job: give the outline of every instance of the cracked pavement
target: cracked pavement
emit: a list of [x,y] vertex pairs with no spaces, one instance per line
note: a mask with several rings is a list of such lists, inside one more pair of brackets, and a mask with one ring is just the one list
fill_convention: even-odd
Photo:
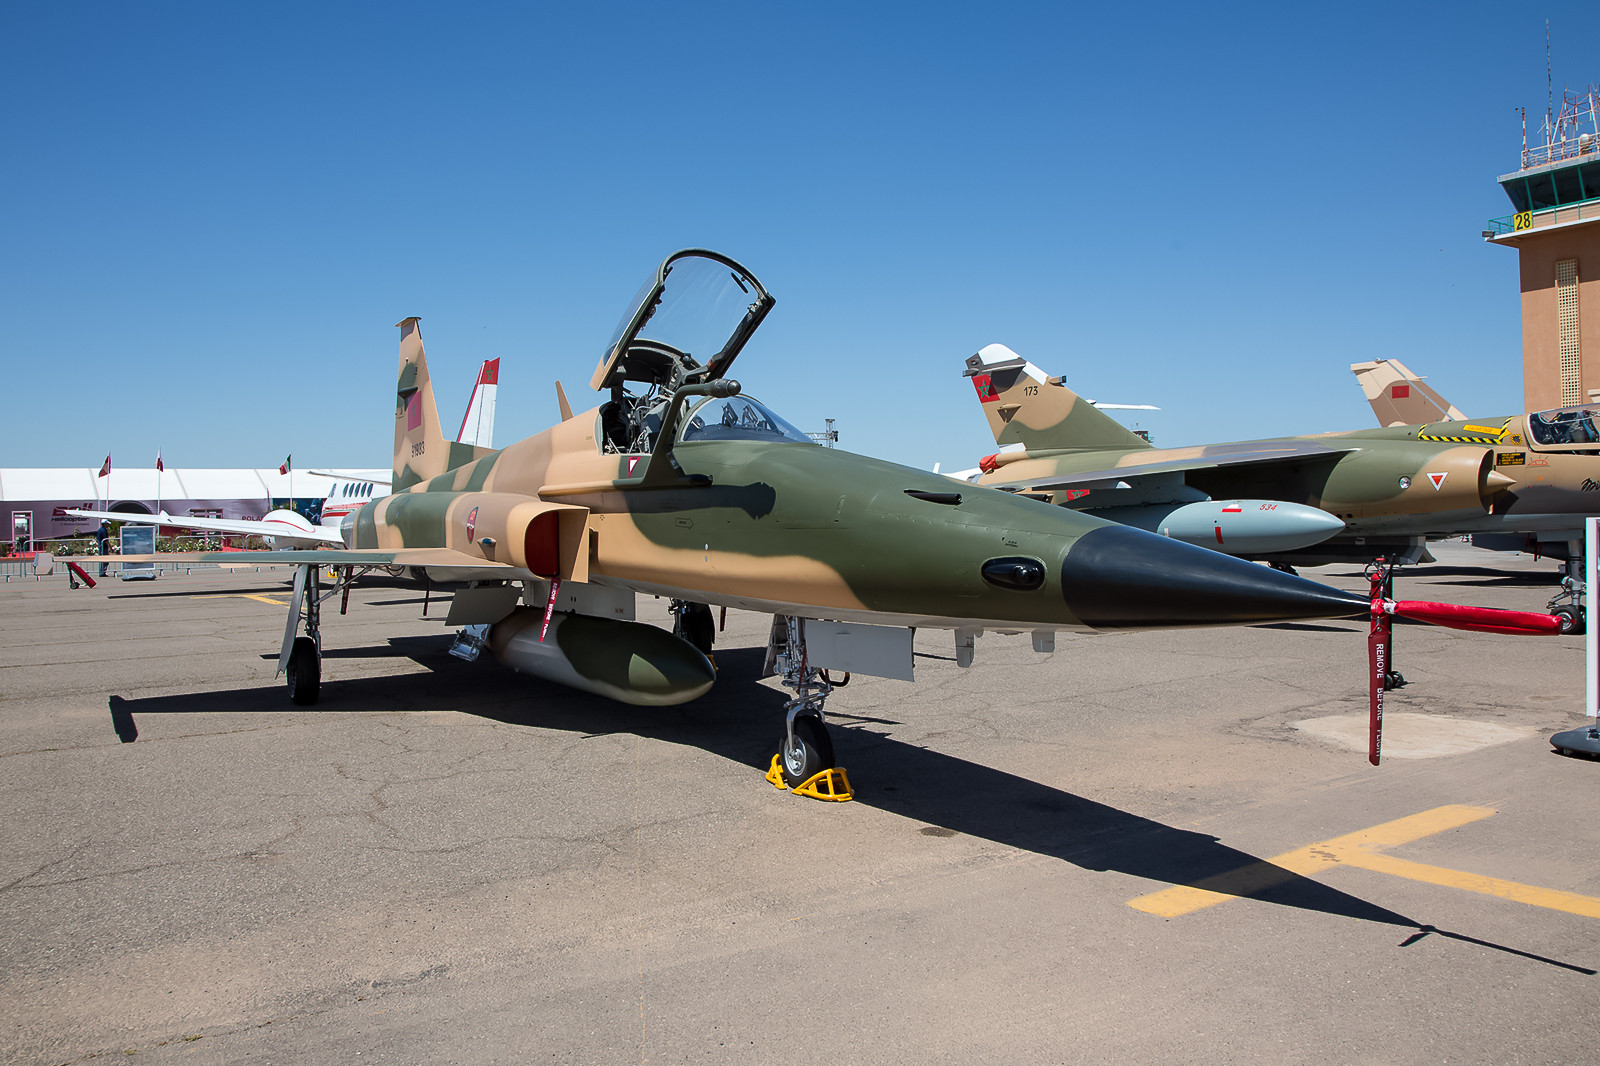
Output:
[[[1444,803],[1494,806],[1496,816],[1407,846],[1416,860],[1600,896],[1600,829],[1587,817],[1600,765],[1550,755],[1546,735],[1582,722],[1583,643],[1398,627],[1395,663],[1412,684],[1389,695],[1389,710],[1525,728],[1527,739],[1379,767],[1295,724],[1366,711],[1362,624],[1060,636],[1054,656],[1035,655],[1026,636],[985,635],[971,670],[956,668],[948,632],[918,633],[915,683],[857,677],[829,700],[836,745],[859,800],[827,805],[776,792],[762,778],[781,727],[782,690],[756,680],[768,619],[731,611],[716,654],[723,674],[709,696],[678,709],[629,708],[446,653],[445,602],[396,586],[357,589],[346,617],[328,601],[322,701],[295,708],[273,676],[284,610],[251,595],[284,591],[282,576],[241,571],[68,591],[63,578],[0,586],[0,982],[2,1062],[67,1064],[104,1056],[193,1063],[458,1062],[900,1061],[1563,1062],[1592,1054],[1585,1017],[1600,966],[1595,920],[1348,868],[1173,920],[1130,909],[1129,899]],[[1401,578],[1404,596],[1537,610],[1553,592],[1554,564],[1445,546],[1439,566]],[[1320,567],[1307,575],[1348,588],[1365,587],[1355,568]],[[668,626],[665,601],[639,599],[640,620]]]

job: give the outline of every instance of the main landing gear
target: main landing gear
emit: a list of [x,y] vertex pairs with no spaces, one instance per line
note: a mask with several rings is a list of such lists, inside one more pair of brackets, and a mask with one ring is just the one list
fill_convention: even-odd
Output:
[[823,704],[835,686],[824,670],[808,665],[803,619],[780,615],[774,617],[767,655],[765,675],[777,674],[795,696],[786,703],[785,729],[767,777],[777,787],[821,799],[844,801],[854,798],[844,769],[835,766],[834,748],[824,719]]
[[[278,664],[278,673],[286,676],[291,701],[298,705],[309,705],[317,702],[320,686],[320,569],[314,565],[296,566],[293,589],[284,638]],[[296,635],[303,622],[305,635]]]
[[[349,592],[357,580],[375,567],[344,565],[329,570],[333,583],[325,593],[321,590],[319,565],[296,563],[293,590],[276,674],[285,676],[291,701],[297,705],[311,705],[318,701],[321,680],[320,623],[320,606],[322,601],[337,594],[342,594],[339,613],[347,613]],[[303,625],[304,635],[298,634]]]
[[[349,591],[356,579],[373,568],[344,566],[332,571],[334,583],[326,593],[321,592],[319,566],[312,564],[297,564],[284,637],[279,656],[277,674],[285,676],[291,701],[297,705],[311,705],[318,701],[321,677],[320,628],[320,603],[327,598],[342,592],[340,614],[347,609]],[[297,634],[303,625],[304,635]]]
[[1571,635],[1581,635],[1585,633],[1586,619],[1586,586],[1583,557],[1568,557],[1565,566],[1566,571],[1561,583],[1562,590],[1547,605],[1547,612],[1562,619],[1561,633]]
[[710,606],[706,604],[687,600],[673,599],[670,604],[670,612],[674,618],[673,634],[689,643],[709,657],[712,653],[715,636],[715,627]]

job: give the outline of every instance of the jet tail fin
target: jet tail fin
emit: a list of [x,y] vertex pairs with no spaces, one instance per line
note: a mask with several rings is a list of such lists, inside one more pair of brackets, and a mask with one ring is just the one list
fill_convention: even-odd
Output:
[[1452,405],[1398,360],[1378,360],[1350,365],[1350,369],[1355,375],[1380,424],[1384,427],[1466,419],[1466,414]]
[[492,448],[492,443],[499,359],[485,360],[482,365],[456,439],[458,443],[484,448]]
[[1019,444],[1030,451],[1090,448],[1150,448],[1147,441],[1044,372],[1002,344],[990,344],[968,359],[964,376],[971,378],[997,444],[1002,446]]
[[391,492],[403,492],[415,485],[490,453],[491,449],[449,441],[443,436],[420,334],[420,318],[410,317],[397,324],[401,331],[395,417],[395,445]]

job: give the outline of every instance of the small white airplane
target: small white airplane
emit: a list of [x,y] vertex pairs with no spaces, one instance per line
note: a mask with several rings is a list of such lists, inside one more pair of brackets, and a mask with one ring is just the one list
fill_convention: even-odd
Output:
[[[321,509],[319,522],[314,524],[296,510],[281,508],[272,510],[259,520],[174,516],[163,511],[157,515],[77,509],[66,509],[68,515],[112,521],[174,527],[198,531],[262,537],[272,549],[345,546],[340,531],[342,519],[373,498],[389,495],[389,479],[369,479],[309,470],[310,475],[333,479]],[[457,437],[458,443],[491,448],[499,358],[483,362]]]

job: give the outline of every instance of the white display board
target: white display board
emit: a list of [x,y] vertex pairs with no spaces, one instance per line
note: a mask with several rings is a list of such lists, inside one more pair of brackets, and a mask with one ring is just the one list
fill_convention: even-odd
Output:
[[[129,523],[123,525],[119,531],[120,555],[153,555],[155,551],[155,539],[156,527],[149,525],[140,525]],[[119,577],[124,580],[137,579],[152,579],[156,577],[155,564],[147,562],[129,562],[119,564]]]
[[1585,619],[1586,691],[1586,715],[1600,719],[1600,632],[1595,620],[1587,619],[1587,592],[1596,587],[1597,573],[1597,551],[1600,547],[1600,518],[1588,516],[1585,520],[1585,566],[1584,570],[1585,592],[1584,601]]

